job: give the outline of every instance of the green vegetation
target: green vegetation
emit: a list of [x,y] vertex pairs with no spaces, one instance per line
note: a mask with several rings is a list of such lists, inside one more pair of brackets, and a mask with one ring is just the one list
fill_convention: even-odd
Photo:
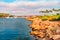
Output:
[[14,17],[14,15],[11,15],[7,13],[0,13],[0,18],[3,17],[1,18],[10,17]]
[[9,17],[14,17],[14,15],[10,15]]
[[39,16],[39,18],[41,18],[43,20],[48,20],[53,21],[60,20],[60,14],[56,13],[58,14],[53,14],[49,15]]
[[41,16],[42,21],[43,20],[47,20],[48,18],[48,16]]
[[0,13],[0,17],[8,17],[10,15],[7,13]]

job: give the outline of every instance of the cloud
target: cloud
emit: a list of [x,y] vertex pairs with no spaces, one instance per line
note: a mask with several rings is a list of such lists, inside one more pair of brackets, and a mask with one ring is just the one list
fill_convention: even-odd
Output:
[[60,7],[59,4],[60,6],[60,2],[55,0],[51,1],[53,0],[49,1],[43,0],[41,1],[37,0],[39,1],[34,0],[36,1],[31,1],[23,0],[19,0],[11,3],[1,2],[0,3],[0,12],[7,12],[11,14],[18,15],[39,15],[40,14],[39,11],[43,8],[56,8]]

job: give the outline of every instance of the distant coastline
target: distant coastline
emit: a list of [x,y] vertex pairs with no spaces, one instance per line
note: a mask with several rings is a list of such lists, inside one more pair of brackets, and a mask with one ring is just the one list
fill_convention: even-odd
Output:
[[0,18],[25,18],[34,16],[38,16],[40,15],[35,15],[23,16],[19,16],[11,15],[7,13],[0,13]]
[[60,14],[60,9],[56,9],[52,8],[54,9],[48,10],[49,9],[39,11],[39,14],[41,11],[42,15],[27,15],[21,16],[23,15],[20,16],[14,15],[7,13],[0,13],[0,18],[25,18],[30,17],[41,16],[49,15],[52,16],[49,14],[55,15],[56,14]]

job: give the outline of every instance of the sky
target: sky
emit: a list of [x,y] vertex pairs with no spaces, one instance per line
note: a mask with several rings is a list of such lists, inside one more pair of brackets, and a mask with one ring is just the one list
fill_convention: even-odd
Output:
[[5,13],[13,14],[14,15],[22,15],[20,16],[29,15],[40,15],[39,11],[43,9],[49,9],[56,8],[60,8],[60,0],[0,0],[0,12]]

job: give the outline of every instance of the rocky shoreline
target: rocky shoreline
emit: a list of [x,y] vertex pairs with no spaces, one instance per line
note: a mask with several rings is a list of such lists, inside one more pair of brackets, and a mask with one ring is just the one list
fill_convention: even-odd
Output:
[[60,40],[60,21],[53,21],[45,20],[47,21],[43,21],[39,18],[38,17],[34,18],[28,18],[26,19],[33,22],[30,24],[30,27],[32,30],[30,33],[32,36],[36,38],[36,40],[39,40],[41,38],[44,40]]

